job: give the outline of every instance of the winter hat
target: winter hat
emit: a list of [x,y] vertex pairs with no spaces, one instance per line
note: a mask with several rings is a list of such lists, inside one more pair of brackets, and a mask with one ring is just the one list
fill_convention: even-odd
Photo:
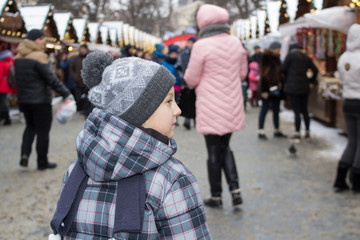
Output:
[[187,40],[190,41],[191,41],[195,43],[197,39],[195,38],[197,37],[191,37]]
[[273,49],[272,50],[281,48],[281,43],[280,43],[276,41],[275,41],[271,43],[269,47],[269,49]]
[[179,46],[175,45],[170,45],[169,48],[168,54],[173,53],[171,52],[175,52],[178,53],[179,49]]
[[295,49],[303,49],[303,48],[300,44],[296,43],[292,44],[291,44],[289,48],[290,50]]
[[156,46],[155,47],[157,51],[161,52],[165,47],[162,43],[158,43],[154,45]]
[[45,35],[43,31],[38,29],[33,29],[29,31],[26,36],[26,39],[32,40],[33,41],[44,36]]
[[164,67],[154,62],[145,60],[135,57],[130,57],[118,59],[112,62],[112,56],[106,52],[95,51],[87,56],[83,62],[83,68],[81,74],[85,84],[90,88],[88,98],[94,106],[119,117],[136,126],[141,126],[157,109],[175,83],[175,77]]
[[259,66],[258,62],[254,61],[249,64],[249,68],[252,70],[259,70]]

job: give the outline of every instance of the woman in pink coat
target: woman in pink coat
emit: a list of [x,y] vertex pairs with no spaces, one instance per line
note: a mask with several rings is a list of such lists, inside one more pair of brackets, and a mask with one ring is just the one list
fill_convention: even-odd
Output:
[[188,67],[185,73],[184,78],[190,89],[195,88],[196,96],[196,128],[198,132],[204,135],[208,152],[207,168],[210,185],[211,197],[205,201],[205,205],[212,207],[218,207],[222,205],[221,195],[222,191],[221,177],[222,169],[224,171],[232,197],[232,201],[233,205],[241,204],[242,200],[240,192],[239,181],[234,158],[232,152],[229,147],[229,143],[232,133],[243,128],[245,117],[241,81],[247,76],[247,59],[245,50],[238,39],[229,35],[230,27],[227,23],[229,19],[229,14],[225,9],[212,5],[206,4],[201,6],[197,14],[197,23],[200,30],[199,33],[200,40],[194,44]]

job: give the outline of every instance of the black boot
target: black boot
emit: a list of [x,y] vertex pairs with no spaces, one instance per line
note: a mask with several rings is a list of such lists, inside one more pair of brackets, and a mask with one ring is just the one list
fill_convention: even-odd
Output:
[[217,146],[209,146],[208,149],[208,159],[207,163],[208,175],[210,186],[211,194],[211,198],[205,200],[204,203],[206,206],[213,207],[219,207],[222,205],[221,196],[222,191],[221,180],[222,163],[221,156],[221,148]]
[[28,163],[29,159],[28,155],[23,154],[21,157],[20,164],[19,162],[20,166],[24,167],[28,167]]
[[344,191],[349,190],[349,187],[346,182],[346,179],[348,171],[351,166],[347,164],[340,162],[339,163],[337,169],[337,173],[334,185],[333,185],[335,192],[340,192]]
[[40,165],[38,166],[38,170],[41,171],[48,169],[53,169],[57,167],[57,164],[55,163],[51,163],[49,162],[43,165]]
[[233,206],[238,205],[242,203],[242,199],[241,196],[239,189],[239,181],[235,160],[233,154],[233,153],[229,147],[224,148],[224,158],[223,167],[227,182],[229,186],[229,189],[231,193]]
[[356,193],[360,193],[360,169],[355,167],[353,167],[351,168],[350,177],[350,181],[352,186],[352,190]]

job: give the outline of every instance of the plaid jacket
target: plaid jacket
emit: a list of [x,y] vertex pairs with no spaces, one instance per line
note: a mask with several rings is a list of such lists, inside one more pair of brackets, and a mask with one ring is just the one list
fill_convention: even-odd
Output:
[[[95,108],[86,121],[84,129],[79,134],[76,142],[78,154],[78,159],[89,177],[86,189],[81,200],[75,217],[65,239],[101,240],[106,239],[211,239],[206,221],[205,214],[196,178],[181,162],[171,156],[175,154],[177,147],[175,142],[172,138],[167,146],[140,129],[135,127],[123,120]],[[115,213],[117,181],[136,174],[144,174],[146,191],[144,219],[141,233],[113,233]],[[75,164],[75,160],[65,174],[63,183],[65,184]]]

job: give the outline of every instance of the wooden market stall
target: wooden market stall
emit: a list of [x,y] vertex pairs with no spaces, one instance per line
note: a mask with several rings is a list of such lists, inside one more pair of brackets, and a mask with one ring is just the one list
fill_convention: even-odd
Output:
[[319,84],[318,88],[313,88],[310,93],[309,100],[309,112],[316,118],[330,125],[340,128],[346,132],[346,126],[344,120],[342,108],[342,81],[336,76],[337,66],[337,60],[346,49],[346,35],[349,28],[352,24],[356,23],[355,11],[349,7],[345,6],[336,6],[324,9],[320,11],[306,14],[302,17],[298,18],[294,23],[287,23],[280,26],[280,32],[285,35],[294,36],[299,44],[303,46],[305,51],[313,60],[319,70],[319,75],[318,80]]
[[34,29],[39,29],[44,31],[47,44],[46,45],[47,48],[52,49],[56,48],[57,49],[61,48],[60,39],[55,21],[53,15],[54,6],[51,4],[43,4],[45,5],[24,6],[19,8],[21,15],[23,18],[25,23],[25,27],[27,31]]
[[105,21],[101,24],[104,26],[106,26],[112,29],[116,29],[116,43],[114,47],[121,47],[125,46],[122,44],[124,43],[122,35],[123,33],[123,22],[121,21]]
[[55,12],[54,15],[54,19],[57,26],[58,31],[61,43],[67,46],[72,46],[76,43],[78,42],[78,37],[75,29],[73,23],[73,17],[71,13],[72,12]]
[[13,53],[16,48],[18,43],[22,41],[25,36],[27,31],[26,32],[25,24],[19,11],[16,1],[12,0],[9,0],[0,2],[0,41],[4,42],[9,43],[11,49]]
[[90,41],[90,35],[88,25],[88,20],[84,18],[76,18],[74,19],[73,19],[72,23],[76,32],[78,41],[80,44],[85,43],[89,43]]

